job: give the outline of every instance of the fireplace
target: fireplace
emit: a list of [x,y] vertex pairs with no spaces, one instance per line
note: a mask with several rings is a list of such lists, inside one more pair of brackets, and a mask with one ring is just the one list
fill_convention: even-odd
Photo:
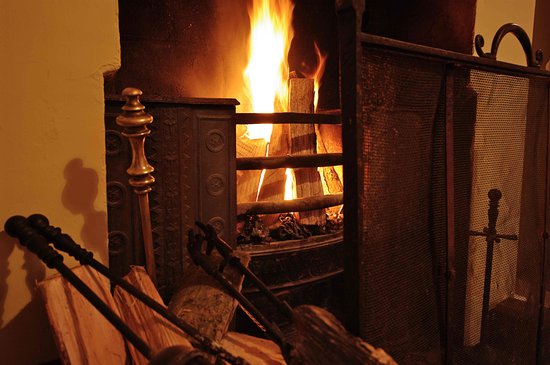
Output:
[[[479,58],[450,51],[469,52],[470,39],[448,37],[432,38],[442,50],[361,33],[359,10],[342,0],[337,34],[332,1],[320,1],[318,14],[334,32],[325,36],[323,49],[332,55],[339,54],[340,66],[329,56],[326,85],[320,101],[325,109],[340,109],[337,113],[313,116],[316,122],[342,122],[343,155],[330,157],[344,165],[344,236],[339,233],[274,244],[245,245],[254,255],[252,266],[271,287],[294,304],[310,302],[333,309],[351,330],[390,353],[400,364],[527,364],[548,362],[546,304],[547,271],[546,246],[548,106],[549,74],[534,67],[521,67],[495,61],[490,54]],[[176,289],[178,278],[185,274],[184,234],[196,219],[215,225],[226,240],[236,243],[237,210],[266,209],[253,202],[246,207],[236,200],[235,172],[281,162],[235,159],[235,124],[258,118],[286,118],[275,114],[268,116],[236,113],[236,99],[200,98],[194,82],[175,81],[146,67],[144,105],[155,118],[148,154],[158,173],[151,199],[161,292],[167,299]],[[115,131],[107,131],[108,169],[116,181],[109,182],[112,267],[123,269],[129,264],[144,262],[139,244],[129,244],[138,238],[136,207],[129,206],[131,193],[124,190],[126,161],[108,147],[118,145],[119,137]],[[137,61],[106,86],[113,92],[125,81],[141,78]],[[122,103],[116,95],[107,101],[106,121],[111,124]],[[202,39],[195,39],[185,63],[213,50],[199,46]],[[391,36],[407,40],[421,40],[421,27],[410,33],[398,28]],[[193,26],[205,22],[201,29],[213,29],[212,19],[195,8]],[[225,76],[196,70],[205,80],[216,79],[206,87],[222,84]],[[168,28],[165,38],[149,39],[149,47],[159,50],[173,35]],[[362,28],[384,36],[384,26],[371,21]],[[523,40],[531,66],[538,61]],[[284,164],[304,164],[308,159],[288,159]],[[138,47],[131,36],[125,37],[129,47]],[[245,285],[244,290],[251,299],[257,294]],[[469,34],[463,21],[464,27],[452,34]],[[501,34],[522,32],[508,27]],[[218,163],[204,165],[208,155]],[[366,6],[376,13],[377,1]],[[115,213],[124,206],[126,217]],[[120,235],[129,230],[134,237]],[[201,2],[206,8],[213,2]]]

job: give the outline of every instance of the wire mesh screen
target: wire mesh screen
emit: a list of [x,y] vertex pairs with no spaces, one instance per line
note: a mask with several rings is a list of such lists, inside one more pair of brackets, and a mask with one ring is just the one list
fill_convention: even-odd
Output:
[[[543,83],[528,78],[472,69],[455,73],[455,80],[460,78],[454,93],[454,123],[473,123],[472,134],[456,136],[456,144],[471,143],[470,167],[471,175],[463,174],[455,176],[455,196],[457,201],[469,201],[469,219],[458,221],[454,246],[461,251],[463,261],[457,266],[462,282],[456,281],[464,295],[464,306],[456,307],[454,317],[463,317],[462,344],[455,352],[457,362],[467,364],[537,364],[537,335],[539,320],[540,287],[542,248],[541,234],[544,230],[544,201],[546,142],[538,137],[547,127],[547,93]],[[492,244],[487,238],[489,195],[499,189],[498,214],[495,223],[495,229],[500,238]],[[455,153],[454,160],[458,163],[467,156]],[[475,95],[475,108],[465,100],[472,100],[471,94]],[[463,189],[461,185],[470,185],[470,191]],[[457,210],[455,214],[467,214]],[[461,209],[468,208],[463,203]]]
[[[370,47],[364,42],[361,49],[358,73],[360,111],[356,122],[360,124],[358,159],[361,171],[358,182],[360,239],[358,243],[359,327],[361,336],[376,346],[383,348],[401,364],[550,364],[550,329],[544,326],[541,295],[547,290],[542,286],[547,194],[548,78],[515,72],[501,72],[495,67],[477,66],[475,61],[454,62],[445,57],[432,57],[416,52],[397,51],[395,47]],[[490,195],[492,200],[494,223],[489,220]],[[546,283],[550,291],[550,273]]]
[[444,270],[441,249],[445,247],[444,161],[443,65],[429,62],[419,63],[416,59],[365,50],[363,56],[366,61],[361,65],[361,85],[365,85],[363,96],[363,150],[364,172],[362,209],[363,213],[364,244],[360,249],[361,260],[360,301],[363,306],[360,312],[360,327],[363,336],[377,346],[384,348],[401,363],[437,363],[440,358],[440,343],[443,315],[439,293],[444,290],[440,276]]

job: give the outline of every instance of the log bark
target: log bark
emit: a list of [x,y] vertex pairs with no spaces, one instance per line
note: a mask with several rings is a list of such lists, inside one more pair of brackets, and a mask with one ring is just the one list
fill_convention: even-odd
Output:
[[[227,331],[238,304],[217,282],[203,271],[201,267],[191,266],[180,288],[172,298],[169,304],[169,310],[177,316],[198,329],[200,333],[207,337],[217,341],[221,340]],[[224,274],[238,291],[242,289],[243,276],[231,266],[229,265],[225,267]],[[250,260],[250,256],[246,253],[242,251],[235,250],[234,254],[238,256],[243,264],[247,266]],[[223,259],[214,251],[211,256],[216,263],[220,263]]]
[[[194,351],[193,347],[181,330],[125,291],[118,287],[114,291],[114,296],[116,304],[126,323],[132,330],[150,346],[153,354],[171,346],[182,346],[188,352]],[[162,300],[153,283],[143,268],[138,266],[133,266],[125,279],[158,302],[162,304]],[[128,342],[128,348],[134,364],[139,365],[148,365],[149,361]]]
[[[60,275],[56,275],[37,284],[38,288],[44,300],[46,309],[62,363],[67,365],[74,364],[126,364],[127,357],[125,343],[121,334],[69,283]],[[95,271],[86,266],[79,266],[71,270],[86,284],[114,311],[119,314],[117,307],[110,293],[110,282]]]
[[[313,113],[314,87],[313,79],[295,78],[289,78],[289,112]],[[296,155],[314,154],[316,151],[315,125],[311,124],[290,124],[291,146],[291,154]],[[323,195],[323,190],[320,176],[316,168],[301,168],[293,170],[296,180],[296,190],[298,198],[311,197]],[[300,212],[300,223],[306,225],[318,225],[322,226],[326,224],[326,216],[323,209]]]
[[350,334],[331,313],[318,307],[307,305],[302,305],[294,309],[293,320],[297,334],[292,356],[292,364],[311,365],[331,365],[336,364],[359,365],[397,365],[396,361],[382,349],[374,347],[361,339]]

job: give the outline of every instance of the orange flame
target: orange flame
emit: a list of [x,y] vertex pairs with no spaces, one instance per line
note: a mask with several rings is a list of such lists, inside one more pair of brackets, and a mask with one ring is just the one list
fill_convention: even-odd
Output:
[[[294,6],[290,0],[253,0],[252,5],[249,9],[249,14],[251,22],[251,29],[249,45],[249,62],[244,72],[245,86],[247,95],[251,105],[251,111],[258,113],[268,113],[286,111],[288,89],[287,91],[288,69],[287,55],[293,37],[292,20],[292,13]],[[248,134],[250,138],[264,138],[269,141],[272,125],[254,125],[248,127]]]
[[314,42],[314,46],[317,60],[317,67],[312,71],[308,72],[304,72],[304,75],[308,78],[314,79],[314,93],[315,91],[314,100],[314,110],[317,110],[319,95],[319,90],[321,85],[321,81],[325,71],[327,56],[329,55],[321,53],[321,52],[316,42]]

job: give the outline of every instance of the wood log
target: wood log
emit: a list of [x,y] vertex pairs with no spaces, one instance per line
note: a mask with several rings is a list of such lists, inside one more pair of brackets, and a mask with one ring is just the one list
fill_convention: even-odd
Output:
[[[321,124],[316,126],[317,148],[317,153],[342,153],[342,125],[323,125]],[[326,180],[328,185],[333,184],[335,190],[329,190],[330,193],[342,192],[344,190],[337,190],[339,186],[343,186],[343,171],[342,166],[334,166],[332,171],[324,171],[325,182]],[[334,177],[334,181],[329,184],[327,180],[327,175],[333,175],[335,172],[337,176]]]
[[[289,112],[313,113],[314,87],[314,83],[312,79],[298,78],[294,77],[289,79]],[[296,155],[314,154],[316,151],[315,125],[311,124],[290,124],[291,146],[291,154]],[[320,176],[316,168],[300,168],[294,169],[294,173],[296,180],[296,190],[298,198],[311,197],[323,195],[323,190]],[[302,212],[300,212],[300,223],[304,225],[315,225],[324,226],[326,223],[326,216],[324,210],[318,209]]]
[[251,364],[258,365],[287,365],[281,353],[279,346],[272,341],[265,339],[259,338],[236,332],[228,332],[221,342],[221,345],[230,352],[236,356],[240,356]]
[[[126,323],[141,338],[150,346],[153,354],[171,346],[179,346],[184,348],[188,352],[195,350],[188,340],[184,332],[128,293],[117,286],[114,291],[114,297],[116,304]],[[133,266],[125,279],[143,292],[148,295],[159,303],[163,303],[159,294],[149,276],[143,268],[139,266]],[[139,365],[146,365],[150,362],[128,342],[128,348],[134,364]]]
[[288,200],[272,201],[261,201],[249,203],[241,203],[237,205],[237,214],[266,214],[273,213],[296,212],[305,211],[312,208],[318,209],[341,205],[343,202],[343,193],[334,194]]
[[[329,151],[333,152],[337,151],[341,154],[342,150],[341,131],[341,125],[316,125],[317,151],[320,154],[325,154]],[[343,171],[342,164],[339,163],[332,166],[322,167],[321,171],[323,178],[325,192],[332,194],[343,192]],[[327,213],[331,214],[337,214],[341,210],[341,206],[339,207],[334,207],[327,210]]]
[[[55,275],[50,278],[38,283],[38,288],[44,300],[46,309],[62,363],[67,365],[74,364],[126,364],[127,356],[124,338],[79,292],[60,275]],[[79,266],[71,270],[86,284],[114,311],[119,314],[117,307],[110,293],[110,284],[108,280],[87,266]]]
[[[236,177],[237,185],[237,202],[248,202],[255,201],[257,197],[259,184],[261,175],[261,171],[237,171]],[[246,127],[238,124],[237,129],[237,137],[236,144],[237,158],[265,157],[267,144],[265,139],[249,139],[246,135]]]
[[302,305],[294,309],[293,320],[296,330],[296,340],[293,344],[294,348],[291,356],[292,364],[313,365],[331,365],[336,364],[359,365],[397,365],[396,361],[382,349],[376,348],[358,337],[351,335],[331,313],[321,308],[309,305]]
[[[179,290],[173,296],[168,306],[170,311],[183,320],[195,327],[203,335],[216,341],[221,340],[227,331],[236,309],[238,302],[234,299],[211,277],[204,272],[201,267],[193,266],[188,268],[188,271]],[[237,290],[241,290],[244,277],[236,270],[231,265],[225,267],[224,274]],[[250,256],[246,252],[235,250],[234,254],[238,256],[243,265],[247,266],[250,261]],[[215,250],[211,256],[215,263],[221,263],[222,258]]]
[[[258,197],[258,201],[284,201],[286,176],[285,169],[275,169],[273,170],[266,170],[260,191]],[[274,124],[268,152],[268,156],[284,156],[290,154],[290,126],[283,124]],[[278,220],[278,215],[268,215],[263,217],[263,221],[267,226]]]

